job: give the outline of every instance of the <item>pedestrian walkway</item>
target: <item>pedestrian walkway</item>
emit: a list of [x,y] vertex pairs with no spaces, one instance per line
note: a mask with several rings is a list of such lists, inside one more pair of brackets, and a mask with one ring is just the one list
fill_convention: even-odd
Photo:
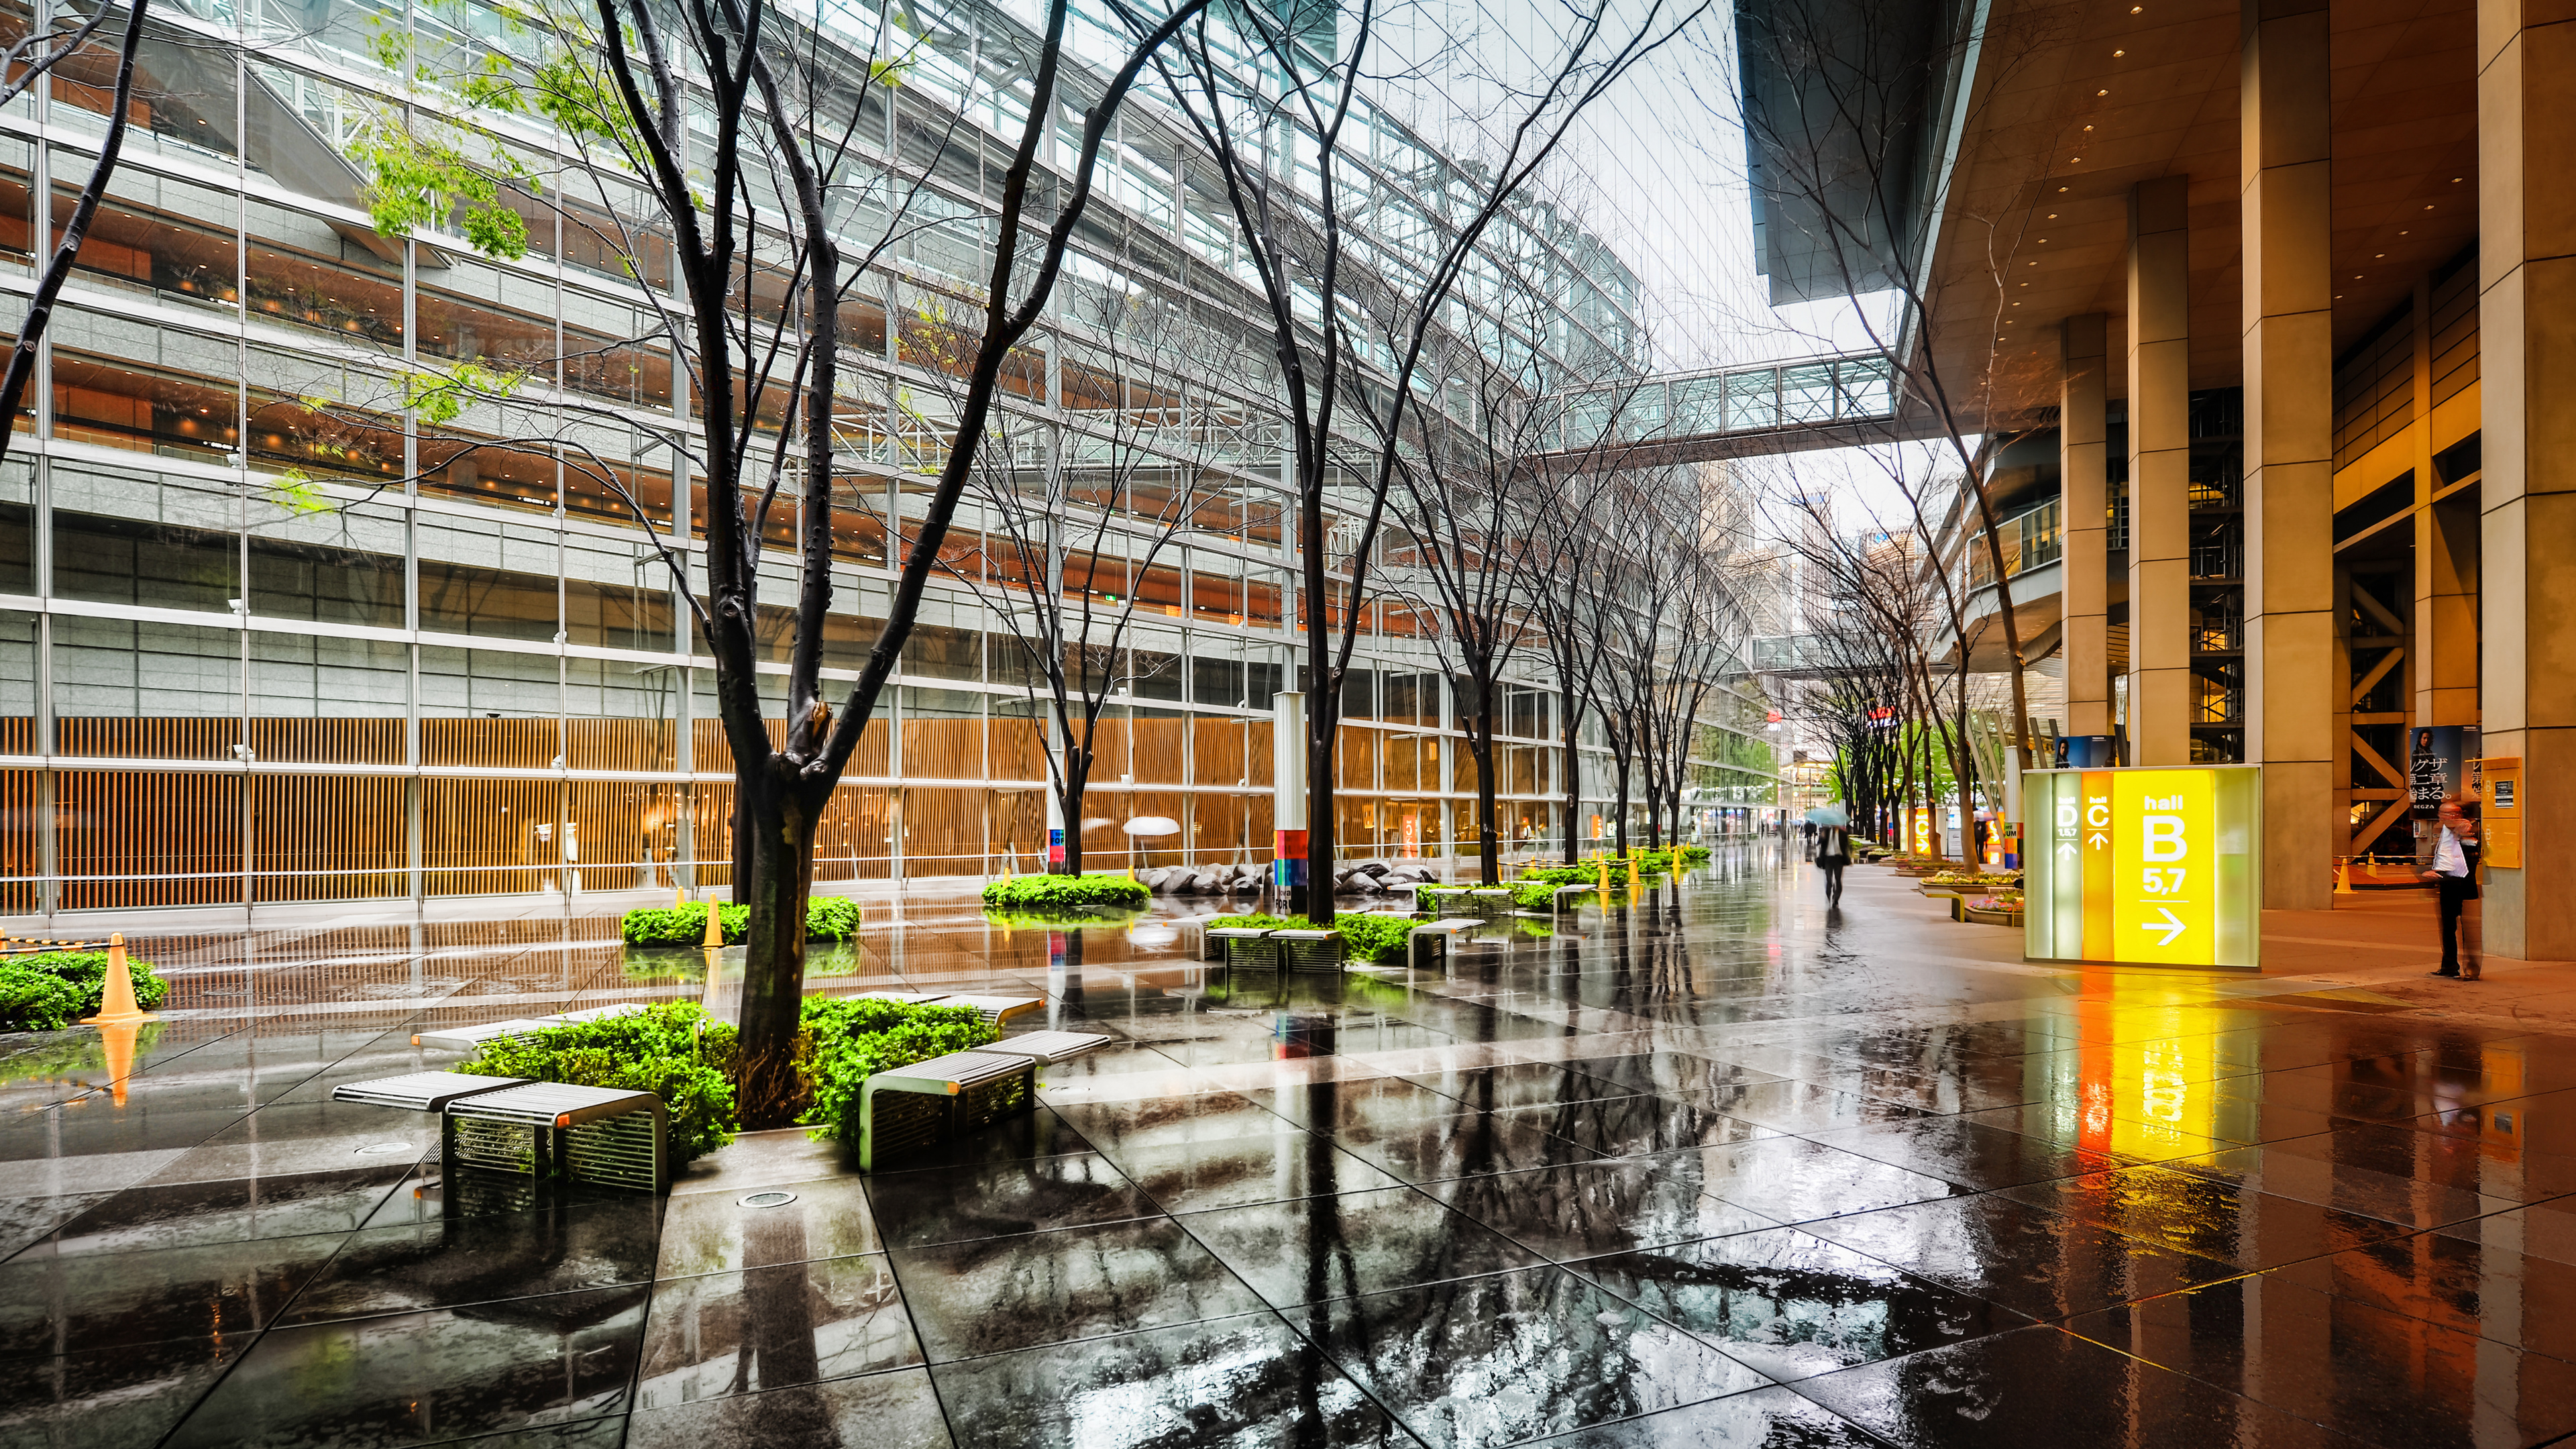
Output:
[[[1880,867],[1855,867],[1842,911],[1827,915],[1812,868],[1760,844],[1726,852],[1695,878],[1465,953],[1449,976],[1234,974],[1181,960],[1163,930],[1004,931],[960,899],[871,932],[828,989],[977,986],[1047,996],[1048,1012],[1013,1029],[1082,1025],[1119,1041],[1050,1075],[1034,1115],[867,1178],[800,1132],[753,1134],[692,1167],[668,1199],[564,1198],[511,1214],[444,1216],[428,1126],[328,1101],[333,1085],[450,1061],[407,1044],[416,1023],[714,986],[598,940],[439,960],[387,976],[404,1005],[302,1018],[180,1003],[122,1084],[65,1041],[0,1044],[0,1441],[49,1444],[1117,1446],[1206,1444],[1967,1446],[2536,1444],[2576,1429],[2576,1327],[2554,1307],[2576,1287],[2576,1038],[2427,1014],[2370,973],[2420,972],[2403,907],[2284,928],[2353,976],[2074,970],[2021,963],[2012,931],[1955,923]],[[2510,1021],[2513,975],[2490,972],[2491,1011]]]

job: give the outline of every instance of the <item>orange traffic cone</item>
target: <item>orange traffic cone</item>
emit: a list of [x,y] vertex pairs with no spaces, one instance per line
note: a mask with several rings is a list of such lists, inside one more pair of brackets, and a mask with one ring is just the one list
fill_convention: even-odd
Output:
[[134,995],[124,940],[121,934],[113,934],[110,941],[100,1014],[82,1020],[82,1024],[102,1026],[137,1023],[158,1019],[155,1015],[141,1011]]
[[706,904],[706,927],[702,946],[708,950],[719,950],[724,946],[723,929],[720,917],[719,902],[711,898]]
[[686,895],[684,887],[674,884],[674,899],[673,910],[683,909],[686,903]]
[[2333,894],[2357,894],[2351,883],[2351,859],[2348,857],[2338,858],[2336,870],[2336,885]]

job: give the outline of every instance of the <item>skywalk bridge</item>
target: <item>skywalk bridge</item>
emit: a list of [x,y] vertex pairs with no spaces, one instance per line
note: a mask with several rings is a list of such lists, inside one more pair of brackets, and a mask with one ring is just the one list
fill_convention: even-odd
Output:
[[1580,469],[1636,468],[1858,445],[1920,435],[1920,420],[1904,416],[1897,369],[1888,354],[1870,352],[1621,380],[1568,393],[1556,451],[1544,456],[1548,462]]

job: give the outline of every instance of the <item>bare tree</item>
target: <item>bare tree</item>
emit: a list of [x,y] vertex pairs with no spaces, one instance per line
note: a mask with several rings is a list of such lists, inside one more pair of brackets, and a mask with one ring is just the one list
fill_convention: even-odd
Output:
[[[2009,662],[2014,730],[2023,768],[2029,768],[2026,667],[1990,474],[1992,459],[2047,405],[2044,368],[2005,347],[2010,273],[2023,238],[2005,227],[2027,225],[2028,208],[1996,207],[2009,224],[1979,214],[1994,198],[1949,195],[1953,171],[1918,154],[1947,125],[1987,125],[1976,98],[2007,91],[1987,73],[2038,63],[2064,21],[2053,12],[1990,17],[1984,10],[1949,12],[1927,35],[1919,14],[1887,1],[1770,0],[1739,23],[1740,65],[1759,83],[1740,87],[1713,106],[1739,121],[1762,162],[1757,183],[1770,227],[1794,230],[1813,249],[1821,279],[1852,300],[1851,314],[1872,344],[1897,360],[1907,409],[1921,415],[1963,475],[1995,573],[1996,609]],[[1982,223],[1985,263],[1955,281],[1936,271],[1935,240],[1942,224],[1971,232]],[[2082,112],[2014,118],[2031,157],[2051,156],[2083,123]],[[1959,57],[1974,47],[1983,58],[1973,97],[1952,97]]]
[[[98,154],[73,201],[71,213],[35,286],[4,374],[0,372],[0,461],[4,461],[52,314],[120,161],[123,143],[133,115],[138,56],[145,31],[148,0],[130,0],[107,91],[107,123]],[[32,86],[68,79],[95,55],[91,45],[112,11],[103,3],[84,17],[76,13],[68,27],[29,28],[0,55],[0,105],[6,105]],[[31,218],[39,227],[50,228],[51,204],[47,198],[35,198]],[[95,84],[80,88],[95,93]]]
[[[646,280],[643,330],[597,349],[621,360],[638,345],[667,345],[676,356],[674,423],[652,436],[675,457],[671,487],[703,490],[704,578],[699,580],[631,468],[564,426],[538,452],[617,504],[647,532],[715,666],[715,704],[733,768],[733,895],[749,909],[736,1098],[746,1126],[783,1126],[800,1108],[794,1060],[805,974],[805,923],[819,823],[900,659],[985,446],[1009,446],[1003,397],[1092,199],[1100,149],[1143,68],[1208,2],[1189,0],[1136,27],[1114,72],[1094,74],[1067,55],[1068,0],[1051,0],[1038,34],[1019,45],[1029,84],[964,100],[989,115],[1019,109],[1017,135],[975,136],[990,210],[958,248],[984,276],[937,319],[938,346],[905,360],[952,374],[951,407],[905,427],[869,411],[845,382],[846,331],[862,283],[897,244],[947,232],[947,217],[915,212],[925,172],[969,126],[962,111],[905,101],[909,131],[892,123],[891,95],[916,50],[883,13],[875,37],[854,41],[749,0],[600,0],[529,17],[541,56],[529,62],[495,50],[482,68],[446,78],[451,99],[543,117],[579,159],[576,184],[596,188],[596,201],[566,212],[607,260]],[[416,121],[407,106],[373,142],[377,225],[393,231],[439,224],[456,211],[475,246],[506,256],[526,251],[524,213],[539,189],[518,152],[455,121]],[[875,445],[895,431],[921,484],[890,536],[901,563],[885,614],[836,709],[821,679],[838,533],[861,528],[841,481],[841,450]],[[510,398],[533,372],[468,361],[404,378],[405,403],[434,425]],[[1068,166],[1043,167],[1063,113],[1082,117]],[[775,644],[787,669],[768,702],[757,666]],[[529,445],[487,436],[445,452],[512,451]],[[600,426],[636,427],[630,412],[600,408]],[[792,570],[763,564],[769,546],[793,555]],[[764,587],[787,591],[786,609],[763,604]],[[923,142],[933,161],[906,159]]]
[[[1353,17],[1328,0],[1292,0],[1278,8],[1229,7],[1225,29],[1201,19],[1162,68],[1169,93],[1213,158],[1260,292],[1281,386],[1306,638],[1308,829],[1305,855],[1309,913],[1320,923],[1333,918],[1334,769],[1341,689],[1356,644],[1399,455],[1419,426],[1417,376],[1442,333],[1448,301],[1496,221],[1538,176],[1583,110],[1707,11],[1705,0],[1675,18],[1656,0],[1632,29],[1613,34],[1607,0],[1569,7],[1558,33],[1530,50],[1545,57],[1526,83],[1500,86],[1491,156],[1445,177],[1437,207],[1410,197],[1398,203],[1423,209],[1403,229],[1426,233],[1416,253],[1379,272],[1346,252],[1347,234],[1390,194],[1345,144],[1368,87],[1379,0],[1363,0]],[[1366,445],[1346,445],[1336,425],[1345,405],[1367,414]],[[1358,518],[1336,531],[1336,507]]]
[[[1178,610],[1178,541],[1196,526],[1214,491],[1206,473],[1208,429],[1192,426],[1190,413],[1211,408],[1211,398],[1192,394],[1194,378],[1216,375],[1221,349],[1214,334],[1192,323],[1186,305],[1128,270],[1104,265],[1067,312],[1115,348],[1060,362],[1069,425],[1061,451],[1039,462],[1007,449],[985,449],[968,491],[982,528],[982,548],[953,547],[944,554],[946,570],[973,592],[1016,642],[1059,819],[1065,824],[1063,872],[1078,875],[1084,869],[1082,821],[1103,718],[1112,701],[1182,667],[1177,652],[1148,661],[1136,645],[1140,606]],[[1150,581],[1171,580],[1167,598]]]

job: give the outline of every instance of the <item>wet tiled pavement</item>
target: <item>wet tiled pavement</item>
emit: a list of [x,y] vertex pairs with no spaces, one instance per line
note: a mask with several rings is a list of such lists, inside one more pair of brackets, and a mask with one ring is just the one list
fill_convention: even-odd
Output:
[[333,939],[242,943],[220,979],[267,1009],[195,997],[142,1040],[122,1084],[97,1038],[0,1039],[0,1444],[1129,1446],[1292,1445],[2535,1445],[2576,1429],[2576,1124],[2576,1041],[2324,1004],[2292,982],[2187,974],[2061,972],[2002,962],[1880,872],[1859,871],[1838,917],[1823,914],[1811,874],[1757,846],[1631,908],[1486,932],[1445,975],[1254,976],[1186,964],[1159,930],[1002,931],[959,899],[915,904],[817,984],[1043,992],[1048,1025],[1106,1030],[1118,1044],[1054,1072],[1033,1115],[864,1179],[798,1132],[751,1135],[689,1171],[666,1201],[599,1195],[460,1217],[443,1206],[429,1119],[328,1101],[333,1085],[452,1061],[408,1045],[421,1022],[496,1019],[558,1004],[726,994],[692,958],[624,953],[587,924],[557,942],[415,954],[369,991],[332,972]]

